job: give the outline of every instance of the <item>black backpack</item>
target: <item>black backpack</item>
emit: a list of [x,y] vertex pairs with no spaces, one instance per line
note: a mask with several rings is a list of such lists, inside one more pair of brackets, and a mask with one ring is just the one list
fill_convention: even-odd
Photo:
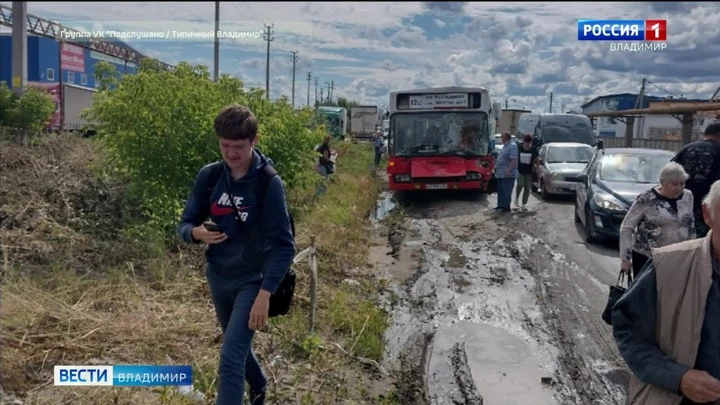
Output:
[[[275,293],[271,295],[269,306],[269,317],[274,317],[287,314],[292,303],[296,281],[296,274],[291,265]],[[279,174],[271,165],[265,165],[261,171],[260,178],[256,183],[257,186],[258,206],[262,207],[270,180]],[[207,184],[207,189],[211,194],[223,174],[224,162],[221,161],[213,164],[210,168]],[[295,239],[295,226],[292,214],[288,211],[292,235]],[[236,208],[236,215],[240,215],[239,214]],[[234,201],[233,197],[230,201]]]

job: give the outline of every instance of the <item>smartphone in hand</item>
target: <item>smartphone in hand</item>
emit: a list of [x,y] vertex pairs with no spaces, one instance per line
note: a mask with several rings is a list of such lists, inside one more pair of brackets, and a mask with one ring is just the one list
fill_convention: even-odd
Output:
[[204,222],[203,225],[205,229],[211,232],[220,232],[220,229],[218,225],[210,222]]

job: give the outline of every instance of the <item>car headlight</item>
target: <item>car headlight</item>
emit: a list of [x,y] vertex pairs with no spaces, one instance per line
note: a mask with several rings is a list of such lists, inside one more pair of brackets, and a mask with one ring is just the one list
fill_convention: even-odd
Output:
[[554,173],[552,173],[551,176],[552,180],[555,180],[560,181],[564,180],[564,176],[560,174]]
[[612,196],[599,194],[594,194],[593,198],[596,205],[600,207],[608,210],[617,211],[625,211],[626,207],[620,202]]

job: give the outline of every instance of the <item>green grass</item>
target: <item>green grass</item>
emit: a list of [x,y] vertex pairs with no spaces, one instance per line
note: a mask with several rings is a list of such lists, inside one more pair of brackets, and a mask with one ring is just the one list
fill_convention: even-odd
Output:
[[[216,389],[220,334],[202,268],[202,248],[189,246],[159,250],[157,241],[138,234],[104,232],[103,220],[113,220],[112,212],[78,210],[62,196],[76,195],[100,189],[110,201],[122,201],[122,185],[94,180],[91,168],[100,158],[85,139],[60,139],[62,145],[48,144],[20,150],[4,150],[0,156],[8,169],[2,177],[8,196],[1,207],[14,214],[20,225],[13,229],[0,229],[0,240],[30,247],[35,250],[17,249],[2,242],[2,285],[0,289],[0,344],[4,348],[0,363],[4,391],[27,396],[26,403],[41,404],[79,403],[137,404],[141,403],[184,404],[189,402],[167,387],[155,389],[103,388],[68,390],[51,386],[53,364],[86,364],[93,360],[106,364],[192,364],[195,388],[204,393],[210,405]],[[314,234],[318,251],[318,290],[315,332],[309,333],[309,270],[306,264],[297,265],[298,279],[295,302],[288,316],[272,319],[266,331],[257,332],[254,347],[270,380],[268,400],[279,403],[335,404],[345,399],[390,405],[392,396],[380,389],[369,389],[375,382],[358,358],[380,360],[383,352],[383,334],[388,325],[388,315],[375,305],[378,284],[372,274],[358,275],[349,271],[360,267],[367,274],[367,254],[370,241],[367,220],[381,188],[380,180],[372,174],[372,152],[366,145],[334,144],[339,154],[336,174],[326,193],[315,203],[308,202],[315,188],[289,192],[290,205],[298,208],[296,223],[298,252],[308,246]],[[342,280],[353,277],[361,286],[346,286]],[[37,197],[27,207],[27,192]],[[37,199],[60,197],[60,202]]]

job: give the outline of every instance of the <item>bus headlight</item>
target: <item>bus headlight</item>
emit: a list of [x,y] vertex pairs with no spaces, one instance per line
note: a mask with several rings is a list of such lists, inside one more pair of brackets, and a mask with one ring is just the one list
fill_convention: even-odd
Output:
[[395,181],[398,182],[410,182],[410,175],[406,174],[398,174],[396,175],[395,176]]

